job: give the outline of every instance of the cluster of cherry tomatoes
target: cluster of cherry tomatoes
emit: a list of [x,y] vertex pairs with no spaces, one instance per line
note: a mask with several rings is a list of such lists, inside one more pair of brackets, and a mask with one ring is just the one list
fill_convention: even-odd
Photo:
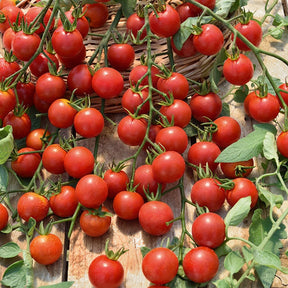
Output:
[[[165,235],[172,228],[174,216],[171,207],[158,198],[169,184],[175,183],[183,177],[187,164],[197,171],[206,166],[212,173],[221,172],[220,178],[210,176],[197,180],[192,187],[190,200],[195,205],[208,208],[210,212],[204,213],[197,217],[192,226],[192,236],[196,246],[185,255],[181,264],[188,279],[197,283],[209,282],[218,272],[219,260],[213,249],[219,247],[225,239],[225,223],[217,213],[226,201],[232,206],[241,198],[251,196],[251,208],[255,207],[258,200],[258,194],[255,184],[247,178],[255,165],[253,159],[236,163],[216,163],[216,159],[225,148],[241,138],[241,128],[237,120],[229,116],[221,116],[222,99],[214,92],[204,88],[188,99],[191,84],[183,74],[162,67],[156,64],[143,63],[133,67],[135,52],[132,44],[126,42],[109,44],[106,55],[109,66],[95,68],[86,61],[86,48],[83,41],[91,29],[102,27],[110,15],[104,0],[65,11],[56,22],[53,9],[49,7],[32,6],[25,12],[12,1],[1,1],[0,30],[6,57],[0,59],[0,117],[4,127],[11,125],[14,139],[25,139],[25,145],[11,161],[11,169],[21,178],[32,178],[42,165],[51,174],[59,175],[66,173],[76,184],[63,186],[48,197],[36,191],[23,193],[17,204],[17,211],[20,218],[27,222],[32,216],[38,223],[47,217],[49,209],[60,218],[70,218],[81,209],[80,228],[91,237],[99,237],[110,229],[112,213],[105,207],[105,201],[112,200],[114,213],[123,220],[137,219],[145,232],[155,236]],[[185,20],[201,15],[203,10],[189,2],[184,2],[175,7],[169,4],[156,6],[149,12],[148,27],[143,14],[132,13],[126,21],[127,32],[134,41],[145,41],[147,35],[171,39],[171,46],[176,57],[190,57],[198,53],[205,55],[215,55],[223,48],[224,40],[221,30],[214,24],[204,24],[196,28],[179,49],[173,38]],[[78,145],[60,145],[58,130],[73,127],[78,137],[91,138],[100,136],[106,122],[103,113],[82,100],[92,94],[106,100],[121,96],[121,105],[127,113],[116,126],[119,139],[128,146],[138,146],[149,151],[150,159],[144,164],[138,164],[131,177],[125,168],[125,162],[120,165],[115,165],[98,175],[94,173],[97,157],[88,148]],[[145,276],[155,287],[163,287],[176,276],[179,266],[179,260],[174,252],[167,248],[157,247],[143,257],[142,269]],[[281,99],[260,89],[249,93],[244,102],[245,112],[257,122],[269,122],[277,117],[281,108],[288,104],[287,85],[281,84]],[[109,258],[106,254],[96,258],[89,267],[89,278],[94,287],[118,287],[123,281],[124,270],[117,255]],[[251,60],[241,52],[251,50],[238,36],[235,41],[238,51],[226,59],[223,64],[223,77],[233,85],[244,85],[252,79],[254,70]],[[56,235],[37,235],[30,243],[31,256],[40,264],[47,265],[58,260],[62,252],[62,243]],[[260,44],[262,37],[261,27],[256,20],[247,19],[233,27],[255,46]],[[189,139],[185,129],[190,123],[193,119],[209,128],[216,127],[215,131],[209,130],[210,139],[204,139],[189,146]],[[31,129],[31,122],[27,109],[33,105],[39,113],[47,113],[51,129]],[[277,139],[278,151],[288,158],[288,131],[283,131]],[[0,203],[0,230],[6,227],[9,216],[6,207]],[[158,111],[150,99],[156,90],[162,101]],[[226,190],[221,187],[221,178],[233,179],[233,188]],[[121,72],[129,70],[130,87],[123,91],[124,81]],[[213,10],[216,2],[199,0],[199,3]],[[111,265],[110,278],[100,269],[104,265]],[[61,76],[60,65],[68,71],[66,77]],[[78,100],[67,99],[72,93]],[[51,41],[48,45],[44,40],[43,35]],[[182,155],[187,150],[187,159]],[[53,247],[53,253],[46,247]]]

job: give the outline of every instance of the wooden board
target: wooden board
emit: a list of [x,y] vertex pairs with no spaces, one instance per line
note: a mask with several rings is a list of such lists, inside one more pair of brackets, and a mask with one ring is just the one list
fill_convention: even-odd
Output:
[[[89,282],[87,273],[89,264],[98,255],[103,254],[106,240],[110,238],[110,249],[115,250],[123,246],[129,250],[119,259],[125,269],[125,279],[120,288],[147,288],[150,284],[141,272],[142,258],[140,248],[144,246],[151,248],[160,246],[162,241],[168,238],[178,237],[181,232],[180,222],[175,222],[171,231],[163,237],[154,237],[144,233],[137,221],[124,221],[113,215],[111,229],[103,237],[93,238],[86,236],[81,230],[77,221],[71,237],[67,238],[68,225],[59,225],[52,231],[58,234],[65,245],[65,250],[61,259],[54,264],[47,267],[34,263],[35,273],[35,288],[47,284],[58,283],[65,280],[74,281],[73,287],[82,288],[92,287]],[[136,149],[126,146],[117,139],[116,127],[107,121],[101,137],[98,156],[97,160],[107,166],[113,160],[117,162],[132,154]],[[231,105],[231,116],[238,120],[242,129],[242,136],[246,135],[252,131],[253,122],[245,115],[242,105],[234,102],[229,99],[225,100]],[[261,45],[262,49],[278,53],[287,59],[288,39],[286,34],[282,42],[267,37]],[[287,74],[287,67],[267,56],[264,61],[273,76],[284,81]],[[181,207],[180,198],[178,191],[172,191],[164,197],[163,201],[171,204],[175,216],[179,215]],[[0,246],[9,241],[15,241],[23,248],[25,248],[25,241],[18,231],[9,235],[0,234]],[[247,237],[250,221],[248,217],[241,226],[229,229],[229,235]],[[248,6],[250,10],[256,12],[255,17],[262,17],[264,7],[263,0],[251,0]],[[191,170],[187,168],[184,181],[185,185],[185,193],[188,200],[193,182],[193,175]],[[277,288],[288,286],[288,276],[278,272],[272,287]],[[193,207],[186,207],[187,227],[190,232],[195,215]],[[288,247],[288,241],[284,240],[284,247],[281,251],[283,265],[288,268],[288,260],[284,253]],[[0,258],[0,280],[5,269],[12,262]],[[221,96],[225,95],[231,86],[224,82],[219,88]],[[260,283],[256,282],[245,282],[242,287],[259,287]],[[124,114],[111,115],[111,119],[117,123],[122,118]],[[92,150],[94,146],[94,140],[86,140],[84,144]],[[217,277],[226,277],[222,262]],[[219,213],[224,217],[229,209],[226,203]],[[272,14],[283,13],[280,2]],[[280,210],[274,212],[280,214],[287,205],[287,194],[285,198],[286,202]],[[112,202],[107,200],[105,204],[112,212]],[[257,64],[256,66],[255,79],[261,72]],[[239,247],[242,243],[234,242],[232,246]],[[268,29],[271,24],[267,23],[263,29]],[[145,156],[144,152],[140,160],[144,161]],[[254,173],[261,173],[261,171],[255,169]],[[288,218],[285,222],[288,228]],[[69,129],[64,133],[70,133]],[[126,170],[129,174],[129,166]],[[186,150],[184,157],[188,154]],[[283,120],[280,116],[279,121]]]

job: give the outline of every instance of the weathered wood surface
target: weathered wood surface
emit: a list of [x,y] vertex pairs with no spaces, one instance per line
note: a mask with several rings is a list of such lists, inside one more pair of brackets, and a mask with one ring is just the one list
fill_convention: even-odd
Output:
[[[119,258],[125,269],[125,280],[120,288],[147,288],[149,283],[142,274],[141,269],[142,255],[141,257],[140,247],[145,246],[152,248],[160,245],[162,240],[171,237],[180,235],[181,231],[180,222],[175,222],[171,231],[163,237],[156,237],[150,236],[143,232],[137,221],[123,221],[114,216],[110,230],[104,236],[97,238],[92,238],[81,232],[78,221],[69,241],[67,238],[67,227],[64,225],[58,226],[52,231],[58,234],[65,244],[65,251],[61,259],[54,264],[46,267],[34,263],[35,271],[35,288],[45,284],[58,283],[66,279],[75,282],[73,287],[82,288],[92,287],[87,276],[88,267],[92,260],[98,255],[103,253],[106,239],[110,238],[110,248],[114,250],[123,246],[129,251]],[[116,127],[107,122],[100,141],[98,161],[107,164],[113,161],[117,162],[125,158],[133,153],[134,148],[128,147],[120,142],[117,138]],[[230,101],[231,109],[231,116],[238,120],[242,129],[242,136],[247,135],[252,129],[253,122],[245,116],[242,105]],[[271,52],[275,52],[287,58],[288,40],[287,35],[281,42],[268,37],[261,44],[262,48]],[[270,57],[265,57],[265,62],[269,70],[273,76],[284,81],[287,74],[287,68],[281,63]],[[171,192],[163,198],[164,201],[171,204],[175,216],[179,215],[180,209],[180,196],[176,193]],[[10,241],[16,241],[23,249],[25,246],[25,239],[17,232],[13,232],[11,235],[0,234],[0,245]],[[261,17],[263,13],[264,0],[251,0],[248,6],[251,11],[255,12],[255,17]],[[239,227],[229,229],[229,235],[245,236],[248,232],[250,218],[249,218]],[[288,286],[288,277],[278,272],[272,287],[277,288]],[[193,184],[193,176],[191,170],[187,169],[185,175],[185,187],[186,195],[189,196],[191,188]],[[194,218],[194,210],[190,206],[187,210],[187,227],[190,231]],[[288,247],[288,240],[283,241],[284,247],[281,252],[283,265],[288,267],[288,260],[284,253]],[[11,262],[0,258],[0,279],[5,269]],[[229,85],[225,83],[220,86],[220,95],[223,96],[229,90]],[[259,282],[247,282],[241,287],[260,287]],[[87,140],[84,144],[93,149],[94,145],[94,140]],[[116,122],[120,120],[123,115],[111,115],[112,120]],[[273,13],[283,13],[281,5],[278,5]],[[222,264],[217,277],[225,277]],[[224,206],[220,213],[223,217],[227,213],[228,207]],[[112,203],[108,201],[104,204],[112,211]],[[259,67],[256,68],[255,77],[260,75]],[[264,27],[264,32],[270,27],[268,22]],[[235,242],[234,247],[241,245],[241,243]],[[288,218],[285,223],[288,227]],[[256,171],[253,173],[261,173],[261,171]],[[286,203],[287,208],[287,196],[285,196]],[[281,213],[281,211],[275,211],[275,213]],[[126,171],[129,173],[129,166]],[[144,153],[142,159],[144,162]],[[65,132],[69,133],[69,129]]]

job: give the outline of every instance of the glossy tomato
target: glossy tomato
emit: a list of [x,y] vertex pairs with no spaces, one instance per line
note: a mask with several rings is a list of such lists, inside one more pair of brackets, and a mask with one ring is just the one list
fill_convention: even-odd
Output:
[[215,213],[210,212],[208,213],[204,213],[198,216],[194,221],[192,225],[192,235],[194,240],[198,246],[204,246],[209,248],[214,249],[220,246],[224,241],[226,236],[225,233],[225,225],[224,221],[222,217]]
[[97,175],[92,174],[88,174],[88,175],[83,176],[78,182],[75,189],[76,195],[77,198],[80,203],[87,208],[98,208],[106,199],[108,195],[108,186],[106,182],[100,177]]
[[[181,23],[185,21],[186,19],[190,17],[194,17],[198,16],[198,13],[195,8],[196,8],[196,6],[189,2],[184,2],[177,6],[176,9],[179,14]],[[198,7],[197,8],[198,10]]]
[[[2,82],[10,76],[14,74],[15,73],[20,70],[20,65],[15,61],[8,61],[4,58],[0,58],[0,81]],[[15,77],[14,78],[15,80]]]
[[175,151],[167,151],[160,154],[153,160],[152,165],[153,176],[154,178],[157,182],[166,184],[167,183],[172,183],[177,181],[184,175],[185,169],[185,163],[184,159],[181,154]]
[[276,141],[278,150],[284,157],[288,158],[288,132],[286,131],[282,131],[277,137]]
[[11,6],[9,5],[16,6],[16,0],[2,0],[0,3],[0,9],[4,8],[6,6]]
[[7,208],[2,204],[0,202],[0,231],[6,227],[8,223],[9,216]]
[[50,145],[45,148],[43,153],[42,156],[42,163],[44,168],[49,172],[53,174],[61,174],[65,172],[66,171],[64,165],[64,160],[67,153],[59,144],[55,143]]
[[[288,105],[288,88],[287,83],[283,83],[279,85],[279,89],[282,89],[279,92],[285,104]],[[283,105],[280,99],[279,98],[280,106],[283,107]],[[284,91],[281,91],[282,90]]]
[[35,85],[33,82],[29,82],[29,81],[27,82],[18,82],[16,85],[16,89],[18,97],[19,103],[23,105],[25,107],[29,107],[33,106],[33,99],[35,91]]
[[41,195],[34,192],[27,192],[23,194],[22,194],[17,203],[17,211],[19,215],[23,220],[28,221],[31,216],[33,218],[38,222],[42,220],[47,216],[49,208],[49,203],[47,198]]
[[61,257],[62,251],[63,246],[61,241],[57,235],[53,234],[49,234],[45,235],[39,235],[32,239],[31,243],[30,244],[30,250],[31,256],[34,260],[40,264],[45,265],[49,265],[54,263]]
[[116,69],[109,67],[105,67],[98,69],[93,76],[92,81],[92,87],[93,89],[99,97],[106,99],[114,98],[118,96],[122,91],[124,86],[124,81],[122,75]]
[[0,32],[2,33],[10,27],[10,25],[13,25],[17,20],[18,18],[18,23],[20,24],[23,18],[25,19],[24,13],[21,8],[18,7],[13,5],[9,5],[4,7],[1,9],[1,13],[3,16],[3,20],[5,21],[0,23]]
[[195,182],[192,187],[190,197],[191,195],[191,201],[196,204],[196,203],[201,207],[206,207],[208,208],[210,212],[215,212],[219,210],[223,205],[225,201],[225,193],[224,189],[219,186],[220,184],[221,183],[217,180],[212,178],[204,178]]
[[28,147],[23,147],[25,148],[21,148],[18,152],[18,154],[25,153],[17,157],[17,159],[12,161],[11,163],[11,167],[15,172],[18,176],[25,178],[29,178],[33,177],[41,161],[41,157],[39,153],[35,153],[35,149]]
[[79,53],[75,55],[65,57],[63,56],[57,55],[59,60],[64,67],[68,69],[71,69],[76,66],[80,64],[84,64],[84,63],[86,56],[86,46],[83,44],[81,49]]
[[[196,48],[194,47],[193,40],[194,35],[192,33],[188,38],[183,44],[180,50],[176,48],[176,46],[174,42],[173,37],[171,39],[171,46],[174,53],[181,57],[190,57],[194,56],[197,52]],[[184,4],[188,4],[187,1],[186,3],[182,3]]]
[[3,90],[0,89],[0,119],[2,119],[3,120],[6,115],[12,110],[15,108],[16,104],[16,98],[14,93],[12,89],[8,89],[7,91]]
[[76,146],[68,151],[64,159],[64,165],[65,169],[69,176],[76,178],[80,178],[92,172],[94,167],[95,161],[93,153],[87,148],[83,146]]
[[90,263],[88,271],[89,280],[95,288],[116,288],[120,287],[121,283],[123,282],[124,276],[124,270],[122,264],[118,260],[114,260],[109,258],[105,255],[98,256]]
[[[145,18],[143,17],[142,17],[136,13],[132,13],[128,18],[126,22],[126,26],[128,33],[131,33],[137,40],[137,35],[139,30],[144,26],[145,22]],[[141,33],[139,36],[139,40],[143,40],[147,34],[146,27]]]
[[109,230],[111,223],[111,216],[106,213],[110,212],[106,207],[102,206],[100,212],[97,210],[94,212],[90,210],[84,210],[81,214],[79,222],[81,228],[83,232],[87,235],[91,237],[99,237],[103,235]]
[[17,31],[15,31],[10,27],[7,29],[6,29],[2,36],[3,47],[8,51],[11,51],[12,46],[12,42],[15,36],[16,32]]
[[165,284],[173,280],[177,273],[179,264],[179,261],[175,253],[171,250],[165,247],[158,247],[151,250],[143,257],[142,264],[142,270],[145,277],[151,282],[158,285]]
[[167,233],[171,230],[173,223],[166,223],[174,220],[174,215],[171,207],[167,204],[161,201],[151,201],[144,203],[141,207],[139,211],[138,219],[140,224],[144,231],[150,234],[155,236],[159,236],[163,235]]
[[245,55],[240,53],[239,56],[234,59],[230,58],[226,59],[223,66],[223,74],[227,81],[234,85],[244,85],[249,82],[252,78],[254,73],[254,69],[253,64],[249,58]]
[[26,146],[32,148],[36,150],[40,150],[46,145],[50,138],[50,134],[51,135],[49,131],[43,128],[36,128],[29,132],[29,133],[26,138]]
[[[143,86],[148,85],[148,66],[139,64],[141,65],[134,66],[132,70],[130,71],[129,76],[129,81],[133,86],[138,85],[139,85]],[[154,88],[155,86],[156,88],[159,77],[160,72],[158,68],[154,66],[151,66],[151,74],[152,84]],[[141,78],[141,83],[140,81]]]
[[49,204],[54,214],[60,217],[69,217],[73,216],[78,204],[78,201],[75,192],[75,188],[71,186],[67,185],[63,185],[65,186],[62,186],[59,193],[53,193],[49,200]]
[[103,26],[106,22],[108,18],[109,14],[107,6],[101,3],[94,3],[90,4],[85,4],[83,7],[83,11],[84,15],[87,19],[91,28],[99,28]]
[[205,247],[200,246],[192,249],[184,256],[183,263],[183,268],[186,276],[192,281],[196,283],[204,283],[210,281],[217,273],[219,266],[219,260],[216,253],[211,248]]
[[232,179],[240,177],[244,178],[248,177],[251,173],[254,167],[254,161],[252,157],[251,159],[244,161],[235,162],[229,163],[220,163],[220,167],[225,177]]

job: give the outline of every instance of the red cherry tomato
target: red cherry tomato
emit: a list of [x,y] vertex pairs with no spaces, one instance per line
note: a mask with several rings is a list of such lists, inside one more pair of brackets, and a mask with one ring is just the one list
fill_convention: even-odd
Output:
[[288,158],[288,133],[287,131],[283,131],[278,135],[276,140],[277,146],[278,151],[285,157]]
[[9,28],[5,30],[2,36],[3,47],[8,51],[11,51],[12,47],[12,42],[15,36],[16,32],[10,27]]
[[[145,23],[145,19],[144,17],[140,17],[137,13],[132,13],[128,18],[126,22],[126,25],[128,33],[130,32],[136,38],[137,38],[137,34],[139,30],[143,27]],[[147,34],[147,32],[145,28],[140,35],[139,39],[142,40],[144,39]]]
[[0,202],[0,231],[4,229],[7,226],[9,217],[8,211],[6,207],[2,204]]
[[[190,57],[194,56],[197,52],[196,48],[194,47],[193,40],[194,35],[192,33],[188,38],[183,44],[181,49],[179,51],[176,47],[172,36],[171,41],[172,50],[174,51],[174,53],[181,57]],[[185,3],[183,4],[187,4],[189,3]]]
[[[9,28],[12,24],[16,23],[17,17],[19,25],[24,17],[25,18],[24,14],[21,8],[18,7],[13,5],[8,5],[10,6],[6,6],[1,9],[1,14],[2,14],[4,18],[4,22],[0,23],[0,32],[2,33]],[[2,4],[2,1],[1,2]]]
[[6,115],[12,110],[15,108],[16,104],[16,98],[14,93],[12,89],[8,89],[7,91],[1,90],[0,91],[0,119],[2,119],[3,120]]
[[[279,91],[280,95],[282,98],[285,104],[288,105],[288,88],[287,83],[282,83],[279,87],[279,89],[285,90],[283,91]],[[280,100],[279,98],[280,105],[283,109],[283,105],[281,101]]]
[[254,161],[253,158],[246,161],[242,161],[230,163],[220,163],[220,167],[225,177],[232,179],[240,177],[244,178],[248,177],[251,173],[253,169],[254,165]]
[[19,65],[16,61],[10,62],[6,61],[5,58],[0,58],[0,81],[2,82],[7,78],[13,74],[20,70],[20,66]]
[[151,282],[158,285],[165,284],[173,280],[177,273],[179,264],[179,261],[175,253],[169,249],[165,247],[158,247],[151,250],[143,257],[142,264],[142,270],[145,277]]
[[[147,75],[148,67],[149,66],[143,65],[138,65],[134,67],[133,68],[129,74],[129,81],[134,87],[137,83],[138,84],[142,86],[148,85],[148,76],[144,76]],[[157,67],[153,66],[151,66],[151,72],[152,84],[154,88],[155,86],[156,88],[159,77],[157,75],[161,74],[160,73],[159,69]],[[137,82],[140,81],[141,78],[142,79],[140,83]]]
[[23,105],[25,107],[29,107],[33,106],[33,99],[35,91],[35,84],[31,82],[18,82],[16,86],[16,89],[18,97],[19,103]]
[[38,129],[34,129],[27,135],[26,140],[26,146],[32,148],[36,150],[41,150],[43,146],[45,146],[46,143],[45,142],[49,139],[50,133],[49,131],[43,128],[36,128]]
[[45,265],[49,265],[54,263],[61,257],[62,251],[63,246],[61,241],[57,235],[52,234],[49,234],[45,235],[39,235],[32,239],[31,243],[30,244],[30,250],[31,256],[34,260],[40,264]]
[[93,3],[91,4],[85,4],[83,7],[84,16],[86,17],[89,23],[89,26],[92,28],[99,28],[103,26],[106,22],[108,18],[109,14],[107,6],[101,3]]

